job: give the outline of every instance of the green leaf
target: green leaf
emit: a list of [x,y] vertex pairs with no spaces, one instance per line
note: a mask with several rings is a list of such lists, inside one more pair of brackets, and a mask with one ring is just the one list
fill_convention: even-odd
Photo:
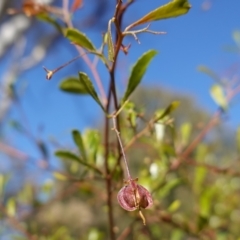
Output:
[[[194,178],[192,179],[194,192],[195,191],[198,195],[201,192],[204,185],[204,182],[207,175],[207,169],[204,167],[200,165],[201,166],[196,167],[194,171]],[[204,163],[205,160],[208,153],[208,147],[206,144],[202,143],[200,143],[196,149],[195,158],[197,159],[195,159],[197,163]]]
[[227,99],[223,88],[221,87],[223,86],[217,85],[213,85],[213,86],[210,91],[211,95],[213,99],[216,103],[219,106],[224,110],[226,110],[227,106]]
[[136,88],[137,87],[146,71],[149,64],[152,59],[157,53],[158,52],[154,50],[150,50],[146,52],[137,60],[137,61],[133,67],[128,83],[127,89],[123,98],[123,103],[125,102]]
[[80,82],[78,78],[72,77],[68,77],[70,78],[65,79],[60,83],[59,88],[63,91],[70,93],[79,94],[88,94],[88,93],[85,88],[85,85],[84,85]]
[[112,20],[110,20],[108,24],[107,40],[108,52],[108,57],[109,61],[112,61],[113,63],[114,59],[114,47],[112,39],[111,30],[111,26]]
[[0,200],[1,198],[4,194],[5,188],[7,183],[10,178],[10,176],[6,175],[0,174]]
[[91,81],[87,75],[86,73],[80,72],[79,71],[79,75],[80,83],[84,85],[86,92],[92,96],[92,97],[99,105],[103,110],[105,113],[105,110],[95,90]]
[[214,201],[213,200],[216,190],[216,188],[212,187],[206,187],[200,197],[200,203],[199,201],[200,209],[200,215],[206,218],[210,217],[212,214],[212,206],[214,205]]
[[55,27],[59,32],[63,34],[64,32],[63,33],[63,28],[61,26],[57,21],[57,20],[51,17],[47,14],[43,13],[44,14],[38,14],[37,17],[39,20],[49,23]]
[[82,155],[84,161],[86,161],[87,160],[86,153],[83,141],[81,134],[78,130],[73,130],[72,133],[73,138],[75,143],[78,147],[79,151]]
[[65,159],[67,159],[75,161],[80,162],[80,158],[76,155],[75,154],[70,152],[66,150],[59,150],[55,152],[55,155],[60,158]]
[[67,179],[67,177],[63,174],[59,172],[55,172],[57,171],[53,172],[53,176],[58,180],[62,181],[66,181]]
[[63,159],[67,159],[75,161],[93,170],[99,174],[101,175],[102,173],[98,168],[93,165],[89,164],[84,161],[79,157],[73,153],[70,152],[66,150],[59,150],[55,152],[55,155],[58,157]]
[[13,217],[16,213],[16,202],[14,198],[12,197],[8,199],[6,205],[7,212],[9,216]]
[[67,29],[66,33],[66,37],[72,42],[90,51],[96,51],[96,49],[92,43],[86,36],[86,35],[76,29]]
[[177,107],[181,104],[180,103],[179,101],[173,101],[163,112],[161,111],[160,113],[156,112],[156,116],[155,121],[156,122],[166,117],[167,116],[177,108],[179,108]]
[[132,24],[131,23],[131,28],[135,26],[149,22],[165,19],[170,18],[177,17],[179,16],[187,13],[191,7],[191,6],[188,1],[189,0],[174,0],[150,12],[143,17]]
[[160,189],[162,190],[159,190],[159,195],[163,198],[169,195],[172,190],[182,183],[182,180],[179,178],[175,178],[170,180]]
[[174,200],[168,208],[168,211],[173,213],[174,212],[178,210],[181,205],[181,201],[179,200],[175,200],[175,202]]
[[219,83],[222,84],[222,80],[220,78],[217,74],[207,67],[203,65],[201,65],[197,67],[198,71],[202,72],[206,74],[214,80]]
[[187,123],[183,123],[180,128],[181,138],[181,142],[182,146],[186,146],[189,142],[190,137],[191,135],[192,129],[192,125],[190,123],[186,122]]
[[107,66],[108,66],[108,62],[106,58],[103,54],[96,51],[89,51],[89,53],[93,54],[99,57],[102,62]]

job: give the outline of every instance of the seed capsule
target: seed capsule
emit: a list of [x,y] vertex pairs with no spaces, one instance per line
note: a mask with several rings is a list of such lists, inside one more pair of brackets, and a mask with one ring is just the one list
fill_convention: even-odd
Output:
[[140,185],[135,182],[137,181],[132,179],[127,182],[127,185],[122,188],[119,192],[117,196],[118,201],[121,207],[126,210],[129,211],[133,211],[137,209],[145,208],[149,208],[153,203],[153,201],[151,195],[147,189]]

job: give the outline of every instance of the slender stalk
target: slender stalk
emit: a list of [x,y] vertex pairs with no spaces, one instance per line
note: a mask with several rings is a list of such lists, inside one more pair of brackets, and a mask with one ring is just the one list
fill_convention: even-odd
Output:
[[[113,240],[117,239],[116,238],[114,230],[114,219],[113,215],[112,196],[112,182],[111,175],[109,167],[108,159],[109,155],[109,119],[106,115],[105,117],[105,131],[104,135],[105,145],[105,159],[104,164],[106,177],[106,181],[107,199],[108,213],[109,231],[110,239]],[[112,82],[111,80],[108,92],[107,104],[106,109],[107,113],[109,112],[111,100],[111,96],[112,90],[111,92],[112,86]]]
[[[128,5],[124,8],[122,8],[122,0],[116,0],[116,7],[114,15],[114,20],[116,28],[116,42],[115,47],[114,60],[112,65],[109,69],[110,79],[106,109],[107,113],[109,113],[111,102],[111,98],[113,101],[115,112],[117,112],[119,107],[118,104],[116,88],[115,71],[117,60],[122,43],[124,36],[121,31],[122,16]],[[105,120],[105,163],[106,179],[107,195],[108,213],[110,232],[110,236],[111,240],[116,239],[115,234],[113,229],[114,225],[113,211],[112,206],[112,198],[111,200],[112,195],[111,191],[112,181],[111,175],[115,172],[110,173],[108,161],[109,151],[109,119],[106,115]],[[119,158],[120,160],[121,152],[123,153],[124,160],[127,167],[127,162],[123,150],[123,148],[119,134],[118,130],[118,139],[119,145],[118,143]],[[118,116],[115,116],[114,121],[115,131],[117,128],[120,132],[120,127],[119,120]],[[128,178],[132,178],[130,176],[129,169],[126,167],[127,172]]]
[[120,133],[117,128],[116,123],[116,117],[114,116],[112,117],[113,123],[113,129],[116,133],[118,140],[122,153],[123,159],[124,161],[127,174],[127,179],[129,179],[130,181],[131,177],[127,161],[123,146],[120,136]]

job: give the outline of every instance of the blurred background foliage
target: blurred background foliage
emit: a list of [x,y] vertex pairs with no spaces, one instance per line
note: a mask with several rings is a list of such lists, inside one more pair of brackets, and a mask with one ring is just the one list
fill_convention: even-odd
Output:
[[[1,65],[6,67],[1,72],[0,116],[1,126],[0,155],[0,238],[4,240],[12,239],[67,240],[75,239],[92,240],[108,239],[107,211],[105,185],[102,175],[93,168],[102,169],[104,151],[102,121],[101,116],[94,124],[94,128],[84,127],[81,131],[83,147],[74,142],[74,135],[68,134],[67,146],[57,135],[55,138],[49,137],[50,133],[43,134],[43,126],[39,125],[39,129],[32,131],[29,122],[35,121],[34,113],[26,117],[24,105],[20,98],[26,94],[25,81],[17,82],[21,74],[41,68],[42,60],[45,59],[44,65],[51,64],[47,59],[48,53],[56,54],[60,46],[72,55],[73,49],[66,48],[61,32],[52,30],[52,26],[46,24],[49,20],[42,21],[35,17],[28,17],[24,14],[6,15],[8,8],[21,9],[21,1],[1,0],[0,7],[1,28],[0,49]],[[157,240],[204,239],[233,240],[240,239],[240,207],[239,203],[240,183],[239,157],[240,151],[240,129],[235,131],[220,123],[228,117],[221,104],[213,115],[198,105],[193,98],[167,89],[145,86],[137,90],[121,114],[121,135],[124,142],[132,174],[139,179],[139,183],[149,189],[154,199],[154,206],[144,212],[147,220],[147,226],[143,226],[142,222],[136,212],[126,212],[117,205],[116,194],[123,185],[124,174],[122,168],[116,165],[117,153],[117,144],[113,133],[109,161],[111,169],[116,169],[113,178],[113,205],[117,239],[150,239]],[[73,19],[76,27],[82,30],[89,29],[96,32],[105,27],[115,5],[115,1],[99,0],[84,2],[86,10],[77,12]],[[169,112],[159,122],[153,122],[154,117],[165,111],[170,104],[177,101],[181,104],[174,110]],[[30,152],[17,150],[12,142],[23,141],[22,134],[28,141],[26,149],[31,145]],[[62,8],[62,1],[47,0],[43,3]],[[233,34],[238,47],[233,50],[239,53],[239,31]],[[78,62],[69,67],[70,71],[76,68],[85,68]],[[212,1],[202,1],[205,10],[210,8]],[[75,160],[80,156],[87,160],[87,165]],[[211,76],[207,68],[200,69]],[[88,107],[78,110],[81,115]],[[58,150],[57,155],[61,159],[55,159],[54,154]],[[43,90],[40,96],[44,98]],[[216,99],[222,98],[218,94]],[[56,86],[51,84],[49,88]]]

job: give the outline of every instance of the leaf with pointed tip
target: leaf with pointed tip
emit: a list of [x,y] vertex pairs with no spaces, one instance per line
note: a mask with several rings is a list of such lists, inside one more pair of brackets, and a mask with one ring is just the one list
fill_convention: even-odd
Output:
[[107,66],[108,64],[108,62],[106,58],[103,54],[96,51],[89,51],[89,53],[93,54],[99,57],[102,62]]
[[135,26],[149,22],[165,19],[170,18],[177,17],[179,16],[187,13],[191,7],[191,6],[188,1],[189,0],[174,0],[150,12],[143,17],[132,24],[131,23],[131,28]]
[[74,77],[70,77],[66,79],[61,82],[59,86],[61,90],[69,93],[80,94],[88,94],[88,93],[85,88],[85,85],[84,85],[80,82],[78,78]]
[[59,150],[55,152],[55,155],[60,158],[65,159],[72,160],[77,162],[93,170],[99,174],[101,175],[102,173],[98,168],[93,165],[89,164],[84,161],[79,157],[73,153],[66,150]]
[[77,45],[82,47],[90,51],[96,51],[96,49],[92,43],[87,37],[86,35],[76,29],[67,29],[66,33],[66,37],[72,42]]
[[112,61],[113,63],[114,59],[114,47],[112,39],[111,29],[111,25],[112,21],[111,19],[108,24],[107,40],[108,52],[108,57],[109,61]]
[[78,130],[74,130],[73,129],[72,134],[74,141],[78,148],[80,153],[81,153],[82,156],[84,161],[86,161],[87,160],[86,155],[86,153],[83,141],[81,134]]
[[227,101],[226,96],[224,90],[222,86],[215,84],[217,85],[213,85],[210,91],[212,97],[216,104],[224,110],[226,110],[227,106]]
[[59,157],[59,158],[72,160],[78,162],[80,162],[80,160],[78,156],[73,153],[66,150],[59,150],[55,152],[55,156]]
[[99,105],[103,110],[105,113],[105,110],[97,94],[91,81],[86,73],[80,72],[79,73],[79,77],[80,83],[82,83],[85,87],[85,89]]
[[201,73],[202,72],[206,74],[217,82],[222,84],[222,81],[217,74],[207,67],[203,65],[199,65],[201,66],[198,66],[198,69]]
[[154,50],[150,50],[146,52],[137,60],[137,61],[133,67],[131,73],[128,83],[127,89],[124,95],[123,99],[123,103],[125,102],[136,88],[137,87],[146,71],[149,64],[152,59],[157,53],[158,52]]
[[59,32],[63,34],[64,33],[63,29],[59,23],[58,23],[56,19],[52,18],[52,17],[45,13],[44,13],[37,15],[37,18],[42,21],[49,23],[55,27]]
[[167,116],[177,108],[179,108],[177,107],[181,104],[180,103],[179,101],[173,101],[164,111],[160,113],[156,113],[156,115],[155,122],[156,122],[162,119]]

